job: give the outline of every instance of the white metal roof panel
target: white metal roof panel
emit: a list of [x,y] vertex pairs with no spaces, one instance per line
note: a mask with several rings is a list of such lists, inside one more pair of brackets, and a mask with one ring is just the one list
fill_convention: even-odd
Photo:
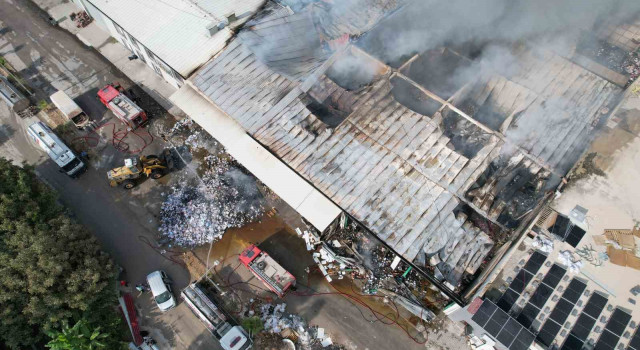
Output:
[[[188,77],[191,73],[223,48],[232,35],[230,28],[225,28],[210,37],[207,27],[220,22],[223,16],[215,14],[234,10],[243,11],[252,7],[258,0],[222,0],[194,1],[195,3],[185,0],[85,0],[95,6],[155,54],[168,65],[184,77]],[[217,5],[220,9],[207,11],[203,9],[205,3],[219,3],[226,5]],[[213,5],[205,7],[214,9]],[[199,7],[196,3],[200,4],[203,8]]]
[[218,109],[193,89],[190,85],[186,84],[170,97],[171,101],[188,115],[223,145],[230,154],[293,208],[296,210],[318,230],[322,231],[327,228],[340,213],[341,209],[308,183],[299,175],[287,166],[247,134],[237,122]]

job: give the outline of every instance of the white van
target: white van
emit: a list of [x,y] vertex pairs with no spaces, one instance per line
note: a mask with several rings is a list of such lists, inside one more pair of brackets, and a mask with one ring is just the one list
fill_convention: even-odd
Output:
[[32,124],[28,128],[28,133],[37,145],[46,152],[49,156],[61,169],[61,171],[72,177],[79,175],[82,171],[86,169],[86,165],[49,127],[42,122],[37,122]]
[[87,124],[89,122],[89,118],[79,106],[63,91],[58,91],[49,97],[52,102],[68,120],[71,120],[77,128],[82,130]]
[[155,301],[161,311],[166,311],[176,306],[176,301],[173,295],[171,290],[170,281],[168,277],[164,271],[156,271],[151,273],[147,277],[147,281]]

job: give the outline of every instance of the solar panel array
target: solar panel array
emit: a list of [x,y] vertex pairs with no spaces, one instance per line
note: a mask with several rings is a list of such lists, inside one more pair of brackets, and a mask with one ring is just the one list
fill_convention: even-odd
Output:
[[556,264],[554,264],[549,270],[543,279],[540,284],[518,316],[517,319],[524,327],[529,328],[550,296],[551,296],[554,290],[559,283],[566,272],[566,269]]
[[568,217],[559,214],[556,219],[555,223],[547,230],[557,236],[575,248],[583,237],[585,233],[583,229],[573,224]]
[[535,336],[499,307],[487,299],[483,303],[475,314],[473,315],[472,320],[476,323],[495,339],[510,350],[527,350],[534,340]]
[[631,318],[630,314],[618,308],[616,308],[610,317],[604,330],[600,336],[597,343],[595,345],[594,350],[614,350],[619,340]]
[[537,337],[538,341],[546,346],[550,346],[574,307],[580,296],[586,288],[586,283],[574,278],[571,281],[551,313],[549,317],[540,330]]
[[[597,293],[593,293],[585,305],[580,315],[576,321],[575,324],[564,343],[561,350],[581,350],[597,320],[607,303],[607,298]],[[639,348],[633,350],[640,350]]]
[[640,326],[639,326],[634,333],[634,334],[629,343],[628,346],[627,350],[640,350]]
[[546,259],[545,255],[537,251],[535,251],[531,256],[525,265],[517,274],[514,278],[509,287],[498,301],[497,304],[502,310],[508,312],[515,303],[519,296],[524,290],[533,277],[538,271]]

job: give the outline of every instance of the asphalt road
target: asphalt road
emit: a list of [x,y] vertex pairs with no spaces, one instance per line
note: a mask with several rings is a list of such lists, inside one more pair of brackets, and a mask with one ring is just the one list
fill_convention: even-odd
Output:
[[[23,162],[35,165],[38,176],[59,193],[61,202],[87,227],[97,236],[105,251],[109,252],[115,261],[126,270],[126,276],[131,285],[144,281],[146,274],[159,269],[165,270],[174,281],[174,290],[180,290],[192,280],[187,270],[171,261],[157,249],[153,248],[154,235],[157,225],[156,218],[166,180],[162,179],[157,183],[148,180],[130,193],[118,188],[111,188],[106,180],[106,171],[114,166],[119,166],[126,155],[116,150],[109,141],[109,125],[101,130],[102,139],[91,158],[88,171],[75,180],[59,172],[57,166],[26,136],[26,121],[9,111],[4,102],[0,102],[0,154],[19,164]],[[45,99],[56,90],[64,90],[99,124],[119,124],[95,96],[98,89],[110,82],[118,81],[126,87],[132,84],[126,77],[94,50],[85,47],[72,35],[47,23],[42,12],[30,2],[22,0],[0,0],[0,55],[13,65],[35,91],[34,102]],[[195,348],[220,349],[219,345],[184,304],[164,314],[160,313],[146,294],[136,301],[144,325],[159,342],[162,348],[182,349]],[[145,149],[145,154],[157,152],[167,146],[157,136]],[[141,141],[138,137],[132,136],[125,141],[130,141],[134,150]]]

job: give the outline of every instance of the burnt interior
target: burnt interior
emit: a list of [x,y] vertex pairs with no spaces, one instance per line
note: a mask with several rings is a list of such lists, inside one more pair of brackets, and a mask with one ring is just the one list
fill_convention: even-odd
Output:
[[499,131],[500,127],[507,118],[508,116],[495,108],[496,104],[492,93],[482,104],[478,104],[473,98],[467,98],[457,105],[457,107],[468,115],[484,125],[495,131]]
[[521,221],[540,201],[548,191],[556,187],[560,182],[560,178],[556,175],[545,170],[532,167],[530,162],[526,160],[518,162],[513,162],[510,156],[503,155],[492,162],[478,178],[476,182],[465,195],[467,199],[495,220],[506,227],[512,229],[517,228]]
[[418,88],[405,80],[405,79],[395,77],[390,80],[392,87],[391,92],[396,101],[415,112],[423,115],[431,117],[439,110],[442,105],[438,102],[430,98]]
[[329,128],[334,128],[341,124],[348,116],[351,112],[351,110],[340,105],[338,100],[334,99],[332,94],[323,101],[319,101],[310,94],[307,94],[301,99],[306,106],[306,108]]
[[445,135],[450,139],[449,146],[457,152],[470,159],[472,158],[489,142],[491,135],[478,127],[450,109],[446,108],[443,112],[441,125]]
[[599,38],[593,33],[584,33],[581,37],[576,47],[576,53],[580,54],[616,72],[624,75],[628,74],[625,68],[631,64],[634,56],[626,50],[611,44],[606,41]]
[[413,61],[403,68],[402,73],[406,75],[419,84],[444,99],[448,99],[468,81],[465,78],[467,70],[470,65],[470,61],[448,49],[442,48],[427,51],[421,54]]

